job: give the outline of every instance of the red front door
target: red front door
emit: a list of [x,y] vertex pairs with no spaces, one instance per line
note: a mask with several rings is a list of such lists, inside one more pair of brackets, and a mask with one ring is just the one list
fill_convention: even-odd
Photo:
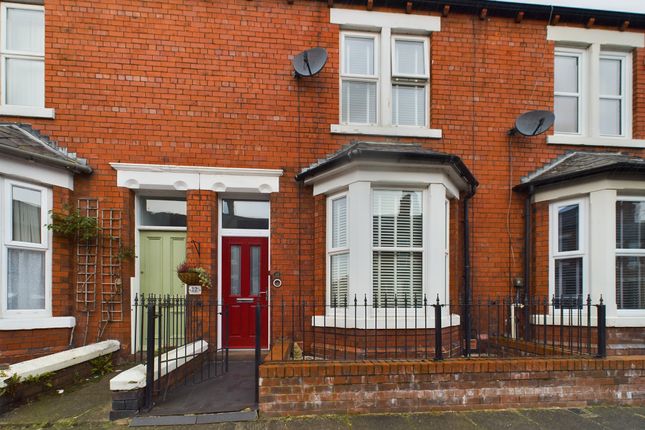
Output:
[[256,306],[261,306],[261,348],[268,348],[268,324],[267,299],[268,277],[268,239],[264,237],[223,237],[222,242],[222,294],[223,302],[228,310],[228,344],[230,348],[256,348]]

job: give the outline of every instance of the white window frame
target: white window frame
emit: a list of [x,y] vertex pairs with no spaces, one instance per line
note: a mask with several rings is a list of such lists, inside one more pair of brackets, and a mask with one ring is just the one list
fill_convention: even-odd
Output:
[[[12,9],[35,10],[45,12],[44,6],[19,3],[2,2],[0,5],[0,115],[22,116],[48,118],[54,118],[54,110],[39,106],[8,105],[6,99],[7,78],[6,69],[6,65],[7,59],[23,59],[33,61],[40,61],[45,65],[45,45],[42,54],[36,55],[32,52],[16,51],[12,51],[8,50],[6,45],[7,41],[6,34],[8,9]],[[45,82],[42,83],[45,87]]]
[[601,99],[614,100],[619,100],[621,104],[620,117],[620,133],[616,135],[600,135],[606,137],[626,138],[628,131],[631,135],[631,115],[628,119],[627,104],[627,89],[632,87],[629,83],[632,79],[632,75],[627,73],[628,65],[631,61],[631,54],[622,52],[604,51],[604,50],[600,52],[599,60],[605,59],[616,60],[620,60],[620,96],[616,96],[604,95],[599,92],[598,96],[599,104]]
[[[615,253],[617,257],[623,256],[630,257],[645,257],[645,248],[638,249],[624,248],[618,248],[618,244],[616,240]],[[618,316],[641,316],[645,315],[645,309],[619,309],[616,301],[616,310]],[[630,196],[618,195],[616,198],[616,206],[620,201],[635,202],[640,202],[645,203],[645,196]],[[618,219],[616,219],[615,225],[618,226]],[[616,281],[615,287],[617,291],[618,286]],[[616,273],[618,269],[616,264]]]
[[[347,192],[342,192],[328,197],[326,201],[327,206],[326,211],[326,242],[327,246],[326,257],[326,304],[328,305],[328,313],[333,314],[334,310],[329,310],[334,308],[341,312],[346,308],[341,305],[334,307],[331,306],[332,302],[331,287],[331,260],[333,256],[345,254],[350,258],[350,243],[349,239],[350,231],[349,219],[350,207],[350,200]],[[346,246],[333,248],[333,202],[344,198],[346,199],[346,232],[347,230]],[[350,275],[351,267],[348,263],[348,288],[346,301],[348,307],[352,302],[350,295],[349,277]]]
[[[633,107],[632,103],[634,74],[632,69],[633,49],[645,48],[645,36],[641,33],[589,29],[558,26],[547,26],[547,39],[556,43],[556,51],[563,49],[574,47],[584,50],[586,58],[586,64],[582,73],[583,79],[586,83],[583,88],[585,100],[582,104],[582,111],[584,127],[580,131],[579,135],[557,133],[547,136],[547,143],[554,144],[604,146],[639,148],[645,148],[645,139],[633,139]],[[623,58],[624,69],[622,73],[624,88],[623,97],[622,134],[618,136],[600,134],[599,123],[600,97],[600,59],[606,56]]]
[[[45,227],[49,219],[49,211],[53,203],[51,190],[41,186],[11,179],[4,179],[4,184],[0,198],[4,207],[0,215],[5,219],[1,224],[4,228],[0,232],[0,239],[2,246],[0,267],[1,271],[0,290],[0,318],[33,318],[51,317],[52,313],[52,253],[50,245],[52,241],[52,232]],[[45,253],[45,305],[44,309],[9,310],[7,301],[8,283],[8,249],[19,249],[39,251]],[[21,242],[12,240],[12,194],[11,190],[13,186],[31,189],[41,193],[41,243],[39,244]]]
[[[343,41],[345,33],[368,32],[379,35],[379,49],[377,69],[379,74],[379,83],[377,87],[377,124],[355,124],[342,122],[342,82],[339,89],[339,123],[330,125],[330,133],[341,134],[433,138],[442,138],[442,130],[430,128],[431,121],[430,84],[430,35],[434,32],[441,30],[441,18],[436,16],[377,12],[338,8],[331,8],[330,13],[330,22],[341,26],[340,36],[340,62],[343,62],[344,49]],[[423,39],[426,49],[425,56],[427,79],[426,84],[424,126],[402,125],[394,125],[392,119],[392,62],[393,40],[407,37],[416,40]],[[343,72],[343,64],[339,73]]]
[[[399,125],[394,123],[394,117],[391,118],[392,125],[396,127],[400,127],[426,129],[429,123],[430,107],[429,99],[430,67],[429,59],[430,55],[429,38],[427,37],[400,35],[396,34],[391,36],[391,61],[390,65],[391,81],[392,88],[396,85],[402,86],[423,87],[424,91],[424,122],[420,125]],[[422,42],[424,47],[424,67],[425,73],[422,75],[408,75],[395,73],[396,64],[395,57],[395,44],[397,40],[406,41]],[[394,97],[391,98],[392,107],[394,103]],[[393,108],[391,114],[393,117]]]
[[[568,258],[582,258],[582,305],[582,309],[565,307],[567,311],[577,312],[586,310],[584,304],[589,291],[589,256],[588,243],[589,221],[588,198],[578,198],[559,201],[550,204],[549,211],[549,297],[555,297],[555,264],[556,260]],[[558,210],[563,207],[578,204],[579,212],[579,219],[578,232],[579,248],[575,251],[568,251],[562,252],[558,251],[558,229],[559,225]]]
[[[587,85],[586,81],[586,77],[583,71],[586,65],[586,53],[585,49],[565,47],[556,47],[555,56],[571,57],[578,59],[578,93],[558,92],[554,90],[554,96],[561,96],[578,97],[578,116],[577,120],[578,128],[577,132],[557,132],[558,134],[579,136],[584,135],[582,131],[586,129],[586,116],[582,114],[586,107],[586,102],[585,97]],[[555,69],[554,71],[554,82],[555,80]]]
[[[339,108],[341,124],[356,124],[366,126],[376,125],[380,123],[380,95],[379,84],[381,75],[380,64],[380,35],[376,33],[350,31],[341,32],[341,65],[339,83]],[[376,122],[372,123],[368,122],[364,123],[342,122],[342,93],[344,81],[374,83],[376,87],[375,118]],[[346,42],[347,37],[361,38],[366,39],[372,39],[374,43],[373,62],[374,60],[374,75],[366,75],[345,73],[345,68],[347,61],[345,54]]]

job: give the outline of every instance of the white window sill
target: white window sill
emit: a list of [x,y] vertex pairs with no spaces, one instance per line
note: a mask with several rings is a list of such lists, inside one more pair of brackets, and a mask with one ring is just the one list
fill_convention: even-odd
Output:
[[577,145],[584,146],[605,146],[620,147],[645,148],[645,139],[630,139],[618,137],[592,137],[568,135],[549,135],[547,138],[547,143],[552,144]]
[[7,105],[0,105],[0,115],[11,116],[32,117],[54,119],[55,117],[55,110],[50,108],[36,107],[27,106]]
[[387,127],[366,125],[354,125],[332,124],[330,128],[330,132],[336,134],[357,134],[362,135],[385,136],[408,137],[412,137],[431,138],[438,139],[442,138],[442,130],[418,127],[405,127],[391,126]]
[[0,331],[19,330],[48,329],[61,328],[73,328],[75,325],[75,318],[70,316],[71,317],[45,317],[23,318],[0,318]]
[[[354,329],[365,329],[370,330],[377,329],[382,330],[387,328],[388,330],[417,329],[435,329],[434,308],[428,310],[427,318],[423,313],[423,310],[417,310],[416,322],[414,315],[414,309],[408,309],[408,314],[407,319],[404,315],[405,310],[400,308],[397,312],[399,316],[395,317],[389,315],[390,313],[394,314],[394,309],[389,309],[387,318],[369,316],[365,318],[358,315],[355,320],[352,309],[346,317],[340,310],[335,316],[333,312],[325,316],[312,316],[312,325],[315,327],[328,327]],[[442,315],[442,328],[460,325],[460,316],[452,313],[451,317],[447,315]]]

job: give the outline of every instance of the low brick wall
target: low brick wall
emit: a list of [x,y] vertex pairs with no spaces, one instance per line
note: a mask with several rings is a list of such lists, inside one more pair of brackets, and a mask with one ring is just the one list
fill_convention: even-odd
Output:
[[311,362],[264,363],[260,368],[260,411],[263,416],[339,413],[397,412],[418,412],[435,410],[548,406],[581,407],[593,404],[645,404],[645,356],[632,357],[612,357],[605,359],[567,359],[545,358],[483,359],[448,360],[443,362],[423,361]]

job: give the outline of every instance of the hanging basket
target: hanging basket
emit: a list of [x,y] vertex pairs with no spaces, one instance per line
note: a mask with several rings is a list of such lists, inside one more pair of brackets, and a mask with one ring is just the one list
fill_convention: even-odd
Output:
[[200,285],[199,273],[197,272],[187,271],[189,272],[177,272],[178,278],[184,283],[188,285]]

